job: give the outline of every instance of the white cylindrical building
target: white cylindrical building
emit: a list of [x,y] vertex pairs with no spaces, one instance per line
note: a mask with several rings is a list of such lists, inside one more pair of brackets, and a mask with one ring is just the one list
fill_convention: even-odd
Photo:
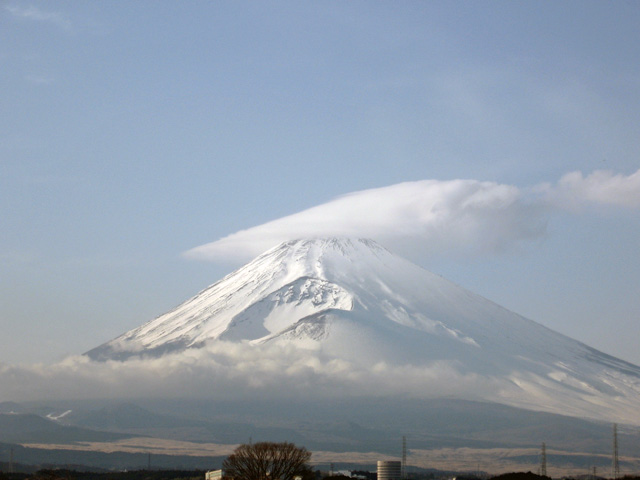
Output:
[[377,461],[377,480],[401,480],[401,461]]

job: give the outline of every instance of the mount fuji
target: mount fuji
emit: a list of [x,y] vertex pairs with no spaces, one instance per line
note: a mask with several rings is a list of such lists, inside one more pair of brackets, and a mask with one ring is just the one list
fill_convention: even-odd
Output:
[[[249,348],[283,346],[299,350],[308,356],[339,360],[369,367],[417,373],[409,389],[411,395],[437,396],[436,379],[470,380],[468,390],[458,389],[457,396],[540,411],[633,424],[637,424],[640,405],[640,367],[608,355],[529,320],[393,254],[372,240],[343,238],[321,238],[285,242],[268,251],[172,310],[88,352],[89,357],[98,361],[124,361],[128,359],[174,355],[223,342],[230,342]],[[403,384],[396,380],[398,392],[402,394]]]

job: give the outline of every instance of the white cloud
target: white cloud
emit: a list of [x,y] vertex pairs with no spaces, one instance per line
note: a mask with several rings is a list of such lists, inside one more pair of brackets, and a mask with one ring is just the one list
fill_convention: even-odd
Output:
[[49,85],[53,83],[54,83],[55,79],[52,77],[43,76],[39,75],[28,75],[25,77],[28,82],[33,84],[36,85]]
[[560,206],[572,208],[593,205],[608,205],[635,208],[640,207],[640,170],[628,176],[614,174],[610,171],[598,170],[585,177],[581,172],[571,172],[562,177],[555,188],[550,191],[550,196],[554,202]]
[[322,398],[355,395],[390,395],[406,393],[423,398],[431,397],[436,390],[439,395],[461,395],[466,392],[477,392],[477,398],[492,394],[499,381],[477,375],[460,373],[450,364],[441,361],[428,365],[393,365],[382,362],[373,366],[324,356],[319,352],[312,352],[289,346],[264,345],[256,346],[240,343],[217,342],[206,348],[188,350],[181,353],[146,359],[132,358],[124,362],[113,361],[95,362],[84,356],[74,356],[52,365],[0,365],[0,382],[3,386],[0,400],[26,401],[43,399],[66,399],[158,397],[174,398],[188,392],[192,398],[226,399],[259,394],[261,398],[276,398],[289,397],[293,394],[301,398]]
[[8,12],[17,17],[30,20],[47,23],[54,25],[65,30],[70,30],[72,26],[70,19],[62,13],[56,12],[50,12],[44,11],[34,6],[26,6],[8,5],[4,7]]
[[504,250],[523,240],[539,237],[544,233],[546,220],[545,207],[532,201],[516,187],[472,180],[456,180],[448,181],[426,180],[398,184],[386,187],[356,192],[339,197],[325,204],[230,235],[219,240],[193,249],[184,254],[190,258],[221,260],[229,259],[246,260],[283,241],[296,238],[326,236],[352,236],[372,238],[391,248],[401,246],[402,251],[458,251],[471,252]]
[[397,397],[420,399],[449,397],[480,401],[496,401],[510,405],[567,414],[569,404],[573,415],[633,422],[637,415],[637,404],[632,396],[618,398],[609,405],[603,405],[601,395],[576,396],[573,386],[559,391],[557,383],[545,377],[515,371],[505,377],[460,371],[455,361],[435,361],[423,364],[395,364],[381,360],[375,363],[330,357],[317,350],[299,349],[292,345],[232,343],[219,341],[199,349],[194,348],[156,358],[131,358],[124,362],[116,361],[96,362],[84,356],[74,356],[52,365],[0,365],[0,401],[80,400],[85,399],[185,398],[214,400],[230,400],[242,398],[258,398],[262,400],[295,399],[299,400],[368,397]]
[[570,209],[577,206],[610,205],[635,208],[640,206],[640,170],[628,176],[616,175],[607,171],[596,171],[584,178],[578,171],[562,176],[557,185],[539,185],[524,189],[515,186],[475,180],[452,180],[448,181],[428,180],[402,183],[385,187],[355,192],[339,197],[324,204],[232,234],[213,242],[191,249],[183,254],[188,258],[222,261],[247,261],[283,241],[307,237],[330,236],[349,236],[373,238],[393,250],[400,251],[407,256],[441,255],[445,253],[463,255],[504,251],[545,235],[547,222],[554,211]]

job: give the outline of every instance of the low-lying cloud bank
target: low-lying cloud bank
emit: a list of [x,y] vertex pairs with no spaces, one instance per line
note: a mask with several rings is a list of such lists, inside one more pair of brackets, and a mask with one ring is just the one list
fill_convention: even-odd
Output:
[[245,343],[215,342],[208,346],[153,358],[132,357],[125,361],[94,361],[83,355],[69,357],[54,365],[0,365],[0,401],[21,401],[51,399],[124,398],[147,397],[171,398],[182,397],[217,399],[241,398],[258,394],[263,398],[317,398],[356,395],[385,395],[403,393],[422,397],[449,395],[458,396],[470,391],[478,393],[478,398],[496,391],[497,384],[485,377],[459,373],[454,365],[442,362],[419,366],[407,365],[391,365],[382,361],[374,365],[366,365],[346,360],[327,357],[319,352],[287,346],[268,345],[252,346]]
[[559,211],[575,211],[594,206],[609,206],[631,208],[640,208],[640,170],[628,176],[617,175],[609,171],[596,171],[585,177],[581,172],[567,173],[555,184],[542,184],[523,189],[515,186],[474,180],[453,180],[447,181],[429,180],[410,182],[350,193],[318,206],[251,228],[234,233],[218,240],[192,249],[183,254],[188,258],[221,261],[247,261],[283,241],[300,238],[324,236],[351,236],[373,238],[388,247],[409,256],[417,252],[473,254],[507,250],[520,244],[544,236],[550,215]]
[[407,397],[416,399],[449,398],[494,402],[535,410],[637,424],[637,399],[630,392],[637,387],[629,386],[629,392],[616,397],[606,395],[585,385],[578,394],[572,384],[561,386],[552,378],[516,371],[505,377],[481,375],[461,368],[456,362],[438,361],[423,365],[395,364],[381,361],[373,365],[326,356],[321,351],[300,349],[293,346],[273,345],[252,346],[246,343],[214,342],[208,346],[153,358],[130,358],[125,361],[94,361],[85,356],[74,356],[52,365],[0,365],[0,401],[86,400],[91,399],[179,398],[217,400],[254,399],[268,400],[295,399],[300,401],[352,397]]

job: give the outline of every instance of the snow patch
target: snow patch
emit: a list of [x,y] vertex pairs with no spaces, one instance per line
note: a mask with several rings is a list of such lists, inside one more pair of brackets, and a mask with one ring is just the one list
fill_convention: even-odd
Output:
[[72,410],[68,410],[64,412],[59,414],[50,413],[46,415],[46,418],[51,419],[49,420],[57,421],[72,413]]

